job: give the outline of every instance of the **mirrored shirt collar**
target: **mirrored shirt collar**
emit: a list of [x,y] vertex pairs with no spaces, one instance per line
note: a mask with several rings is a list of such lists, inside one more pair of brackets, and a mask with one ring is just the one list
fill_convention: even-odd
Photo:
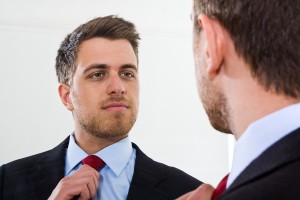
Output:
[[[133,148],[130,141],[129,137],[127,137],[109,146],[94,154],[101,158],[106,164],[113,172],[116,176],[120,176],[120,175],[125,168],[129,161],[133,151]],[[75,141],[75,137],[74,133],[70,135],[69,140],[69,145],[67,150],[66,159],[65,175],[68,175],[71,171],[73,169],[80,164],[81,164],[81,160],[85,158],[85,157],[89,155],[77,145]]]

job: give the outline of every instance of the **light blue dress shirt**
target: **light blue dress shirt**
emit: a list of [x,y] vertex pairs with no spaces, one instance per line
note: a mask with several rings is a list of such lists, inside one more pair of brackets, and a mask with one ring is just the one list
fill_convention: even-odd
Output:
[[[133,176],[136,156],[136,151],[132,146],[130,141],[128,137],[124,139],[103,149],[95,154],[103,160],[106,164],[100,171],[100,177],[99,186],[96,197],[95,196],[94,200],[123,200],[127,198],[128,193],[131,181]],[[85,152],[75,143],[74,134],[70,136],[69,144],[66,155],[65,164],[65,176],[69,176],[82,166],[81,161],[84,158],[89,155]]]
[[268,148],[279,140],[293,131],[300,127],[300,103],[298,103],[284,108],[270,114],[256,121],[250,125],[238,140],[235,145],[232,164],[232,168],[228,178],[227,185],[227,189],[233,182],[248,165]]

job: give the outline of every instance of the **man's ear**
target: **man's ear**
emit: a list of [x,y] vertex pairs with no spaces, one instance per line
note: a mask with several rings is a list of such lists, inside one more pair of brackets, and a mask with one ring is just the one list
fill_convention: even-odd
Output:
[[62,83],[61,83],[58,88],[59,95],[61,100],[64,105],[68,110],[72,111],[74,110],[72,102],[70,96],[70,86],[66,84]]
[[224,58],[224,29],[216,19],[209,18],[207,15],[201,14],[198,17],[198,22],[204,32],[204,36],[207,43],[206,49],[205,50],[208,62],[207,71],[209,77],[214,77],[220,71]]

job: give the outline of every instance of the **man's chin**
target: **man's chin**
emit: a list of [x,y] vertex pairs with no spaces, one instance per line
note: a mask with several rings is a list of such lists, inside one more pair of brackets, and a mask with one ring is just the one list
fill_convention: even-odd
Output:
[[120,140],[128,136],[128,132],[121,133],[119,132],[120,133],[115,132],[105,133],[101,132],[103,133],[98,134],[100,133],[92,134],[96,137],[100,139],[113,140]]
[[108,125],[103,129],[101,130],[99,130],[98,134],[95,134],[100,138],[105,138],[107,139],[112,138],[110,139],[117,138],[124,138],[126,137],[133,126],[129,121],[125,121],[121,119],[112,119]]
[[223,133],[228,134],[232,134],[232,132],[229,127],[225,126],[220,126],[220,124],[214,123],[211,122],[212,127],[216,130]]

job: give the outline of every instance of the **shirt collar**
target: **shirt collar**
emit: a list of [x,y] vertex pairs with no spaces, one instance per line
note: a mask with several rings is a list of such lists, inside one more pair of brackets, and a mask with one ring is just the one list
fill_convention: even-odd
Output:
[[268,148],[282,138],[298,128],[299,128],[300,124],[300,103],[291,105],[270,114],[256,121],[250,125],[238,140],[234,148],[232,167],[227,183],[227,188],[231,184],[244,169],[255,159]]
[[[109,146],[94,154],[101,158],[106,164],[113,172],[116,176],[120,176],[120,175],[125,168],[129,161],[132,154],[133,148],[130,141],[129,137],[127,137]],[[72,169],[76,167],[79,164],[81,164],[81,160],[85,158],[85,157],[89,155],[77,145],[75,141],[75,137],[72,133],[69,138],[69,145],[67,151],[66,157],[66,161],[65,174],[68,175]]]

